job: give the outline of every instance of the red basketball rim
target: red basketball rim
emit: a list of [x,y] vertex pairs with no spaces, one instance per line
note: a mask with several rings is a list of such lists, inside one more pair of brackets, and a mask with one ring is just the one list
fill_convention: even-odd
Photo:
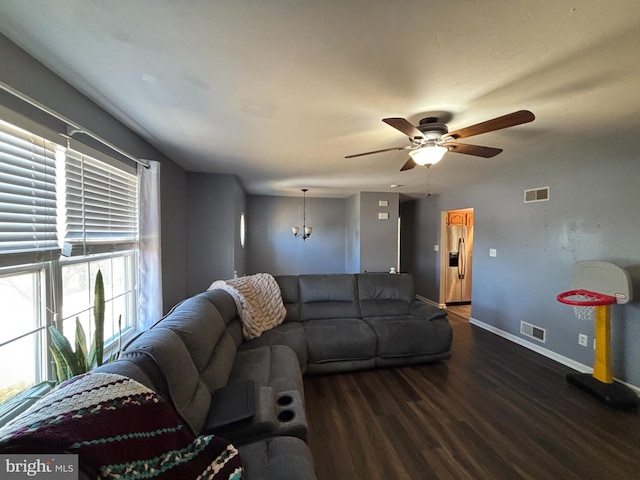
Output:
[[[599,306],[615,304],[617,301],[615,297],[585,290],[572,290],[561,293],[557,297],[558,301],[565,304],[577,306]],[[582,299],[580,300],[568,298],[574,296],[586,296],[591,297],[588,299]]]

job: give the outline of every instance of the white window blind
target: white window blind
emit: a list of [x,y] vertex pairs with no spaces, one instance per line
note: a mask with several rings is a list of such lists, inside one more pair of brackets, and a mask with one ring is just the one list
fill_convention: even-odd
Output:
[[5,266],[39,262],[51,259],[60,252],[57,239],[56,202],[56,177],[55,144],[0,121],[0,266]]
[[138,237],[137,176],[90,157],[67,150],[64,165],[64,237],[63,255],[72,256],[118,251],[136,248]]

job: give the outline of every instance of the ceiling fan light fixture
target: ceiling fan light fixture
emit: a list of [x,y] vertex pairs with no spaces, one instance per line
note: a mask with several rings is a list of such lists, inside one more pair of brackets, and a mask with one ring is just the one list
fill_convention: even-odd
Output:
[[441,160],[444,155],[449,149],[446,147],[435,145],[427,145],[420,148],[410,151],[409,154],[413,161],[417,164],[423,166],[429,166],[437,163]]

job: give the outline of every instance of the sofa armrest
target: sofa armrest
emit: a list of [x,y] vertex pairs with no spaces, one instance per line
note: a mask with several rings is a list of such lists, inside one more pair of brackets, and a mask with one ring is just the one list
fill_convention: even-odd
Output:
[[444,309],[416,300],[411,303],[410,308],[410,314],[424,318],[426,320],[433,320],[437,318],[442,318],[446,317],[447,313]]
[[[218,435],[238,445],[274,436],[294,436],[306,441],[308,433],[308,427],[301,393],[295,390],[276,393],[271,387],[265,386],[255,387],[255,412],[252,416],[227,423],[217,424],[207,421],[202,433]],[[232,387],[231,384],[224,388]]]
[[271,387],[263,387],[255,387],[254,404],[254,414],[247,418],[230,421],[226,423],[213,421],[213,413],[211,410],[209,417],[205,423],[202,434],[213,434],[221,436],[230,441],[236,443],[243,443],[254,438],[267,436],[273,433],[275,422],[275,404],[274,393]]
[[254,381],[248,381],[238,382],[229,384],[214,391],[210,408],[205,427],[209,431],[215,431],[218,429],[240,421],[252,418],[256,414],[255,391]]

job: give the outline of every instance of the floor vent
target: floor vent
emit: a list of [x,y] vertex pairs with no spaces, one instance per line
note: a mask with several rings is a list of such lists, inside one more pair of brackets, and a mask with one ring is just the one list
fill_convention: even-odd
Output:
[[538,340],[545,344],[546,341],[546,329],[544,329],[526,322],[521,321],[520,333],[531,338]]
[[524,203],[528,203],[544,201],[549,201],[549,188],[547,185],[546,187],[542,187],[530,189],[524,191]]

